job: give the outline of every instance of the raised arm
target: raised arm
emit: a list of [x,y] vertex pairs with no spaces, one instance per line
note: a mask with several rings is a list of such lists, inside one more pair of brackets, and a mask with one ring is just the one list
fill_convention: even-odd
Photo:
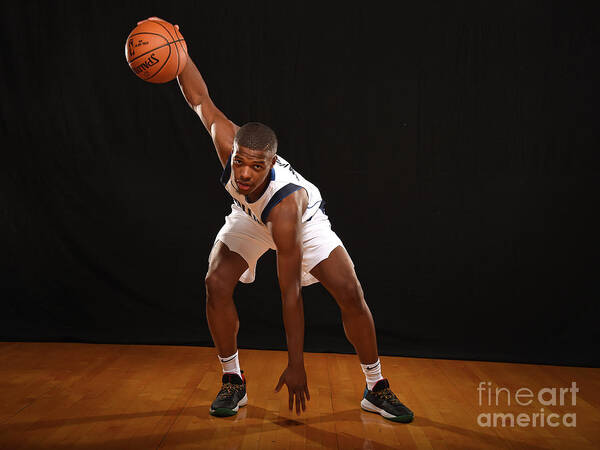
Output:
[[188,53],[187,63],[184,69],[177,78],[182,92],[189,106],[197,113],[205,127],[211,136],[221,163],[224,168],[232,150],[234,137],[236,132],[239,127],[229,120],[214,104],[209,95],[206,83]]
[[280,390],[283,384],[287,384],[289,396],[289,408],[293,409],[294,400],[296,404],[296,412],[300,414],[300,405],[305,411],[305,397],[310,400],[303,358],[304,326],[303,303],[301,292],[301,273],[302,255],[301,218],[307,202],[307,193],[302,189],[287,197],[274,208],[269,215],[268,220],[274,242],[277,248],[277,266],[282,302],[282,312],[288,348],[288,365],[279,380],[276,391]]

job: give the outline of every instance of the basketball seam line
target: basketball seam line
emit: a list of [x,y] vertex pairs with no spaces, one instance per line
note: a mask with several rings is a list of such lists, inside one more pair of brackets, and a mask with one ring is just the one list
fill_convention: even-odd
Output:
[[[127,39],[128,42],[131,39],[135,36],[146,34],[157,36],[163,39],[168,43],[169,43],[168,39],[166,38],[162,35],[158,33],[148,32],[140,32],[138,33],[134,33],[129,35]],[[150,50],[150,51],[137,56],[138,57],[131,59],[133,60],[128,60],[128,64],[134,61],[140,57],[154,50]],[[159,48],[164,46],[165,45],[161,45]]]
[[149,77],[147,78],[143,78],[145,82],[149,80],[158,74],[165,66],[169,60],[172,52],[169,44],[169,53],[167,56],[167,57],[161,67],[153,74]]
[[[177,39],[181,35],[181,39],[178,39],[177,42],[179,42],[179,46],[181,47],[185,57],[186,57],[186,64],[187,62],[187,56],[188,58],[187,52],[184,48],[182,44],[181,45],[181,40],[183,40],[183,36],[180,34],[176,28],[175,31],[175,36]],[[177,44],[176,47],[177,49]],[[184,66],[185,68],[185,65]]]
[[[177,63],[176,74],[179,73],[179,62],[180,64],[179,57],[179,53],[178,49],[177,44],[175,44],[177,53]],[[173,36],[170,32],[162,23],[158,22],[155,22],[159,25],[165,29],[165,30],[173,40],[174,43],[175,41],[175,40]],[[175,29],[173,25],[172,24],[174,30]]]
[[167,42],[167,43],[148,51],[140,55],[129,61],[129,64],[133,63],[134,61],[143,56],[156,50],[180,41],[184,40],[185,39],[181,39],[176,41],[171,42]]

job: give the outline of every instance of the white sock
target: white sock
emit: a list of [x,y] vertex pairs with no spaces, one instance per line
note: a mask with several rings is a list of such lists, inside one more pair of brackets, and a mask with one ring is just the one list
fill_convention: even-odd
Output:
[[235,373],[242,378],[239,362],[238,355],[238,350],[232,356],[224,357],[218,356],[222,366],[223,373]]
[[369,364],[361,364],[362,369],[364,374],[365,374],[367,386],[370,391],[373,388],[377,382],[383,379],[381,372],[381,364],[379,358],[375,363]]

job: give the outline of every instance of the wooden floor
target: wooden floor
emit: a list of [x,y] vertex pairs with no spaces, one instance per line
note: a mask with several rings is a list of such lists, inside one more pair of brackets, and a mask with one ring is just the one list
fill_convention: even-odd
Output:
[[[295,449],[314,448],[364,449],[414,448],[433,449],[500,448],[523,449],[600,449],[600,369],[397,357],[382,357],[383,373],[400,399],[414,411],[416,418],[412,424],[396,424],[360,409],[364,380],[356,355],[306,354],[305,361],[312,398],[304,415],[297,416],[287,410],[287,389],[275,394],[274,387],[287,360],[285,352],[240,350],[240,362],[247,376],[249,404],[232,418],[216,418],[209,415],[208,408],[220,387],[221,370],[214,348],[167,346],[137,346],[61,343],[0,343],[0,449],[145,449],[204,448]],[[542,409],[546,417],[555,412],[558,426],[511,426],[498,421],[496,426],[483,427],[478,424],[478,415],[499,412],[531,417]],[[570,388],[573,381],[577,384],[576,405],[571,405],[571,393],[566,393],[564,406],[542,406],[536,395],[543,388]],[[477,387],[488,382],[511,391],[513,400],[508,407],[505,393],[495,407],[495,392],[490,403],[484,390],[480,406]],[[521,387],[535,393],[531,406],[515,405],[514,394]],[[562,421],[572,413],[576,413],[576,427],[565,426]]]

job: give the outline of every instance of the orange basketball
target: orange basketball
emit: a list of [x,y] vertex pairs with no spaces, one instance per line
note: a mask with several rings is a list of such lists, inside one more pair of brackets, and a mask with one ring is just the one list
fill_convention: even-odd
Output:
[[187,61],[187,47],[184,39],[180,32],[169,22],[156,18],[152,18],[140,22],[131,32],[127,38],[125,49],[125,56],[131,70],[141,79],[153,83],[165,83],[174,79],[181,73]]

